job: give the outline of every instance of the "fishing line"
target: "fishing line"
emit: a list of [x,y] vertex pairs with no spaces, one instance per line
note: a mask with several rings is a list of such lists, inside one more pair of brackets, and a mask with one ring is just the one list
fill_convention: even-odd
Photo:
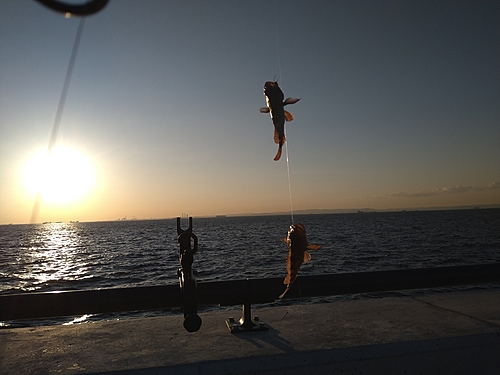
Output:
[[[288,141],[285,141],[286,162],[287,166],[288,183],[289,191],[290,206],[291,220],[292,224],[294,224],[294,216],[292,200],[291,182],[290,171],[289,163],[288,146],[287,148]],[[285,125],[285,138],[286,136],[286,123]]]
[[[46,155],[49,156],[53,150],[57,141],[58,133],[67,96],[76,59],[77,54],[79,47],[84,25],[85,17],[80,17],[80,21],[74,43],[65,77],[61,94],[58,105],[54,122],[52,128]],[[38,190],[33,207],[30,222],[32,223],[36,222],[38,215],[42,197],[41,190]]]
[[282,77],[280,59],[280,55],[278,31],[278,20],[277,5],[277,1],[275,1],[275,27],[276,39],[277,59],[277,67],[279,78],[280,85],[282,82]]
[[[284,127],[285,143],[285,147],[286,159],[288,182],[289,191],[290,209],[291,219],[291,223],[294,224],[294,218],[292,198],[291,183],[290,167],[288,149],[288,141],[286,138],[286,120]],[[276,39],[277,61],[277,68],[279,77],[280,85],[282,85],[282,77],[280,57],[279,39],[278,26],[278,17],[277,4],[277,0],[275,2],[275,27]]]

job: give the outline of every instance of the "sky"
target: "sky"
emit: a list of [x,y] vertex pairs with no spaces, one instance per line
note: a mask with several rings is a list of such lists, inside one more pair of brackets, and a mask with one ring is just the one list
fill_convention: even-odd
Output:
[[[0,0],[0,224],[52,221],[168,218],[182,215],[199,216],[298,211],[308,209],[400,209],[500,204],[500,1],[232,1],[226,0],[192,1],[111,0],[102,11],[86,18],[51,160],[47,158],[47,150],[80,18],[66,18],[33,0]],[[285,152],[279,162],[272,161],[277,150],[270,115],[258,112],[265,103],[263,83],[277,79],[286,97],[302,98],[298,103],[287,107],[296,119],[286,124],[288,167]],[[37,215],[32,216],[39,195]]]

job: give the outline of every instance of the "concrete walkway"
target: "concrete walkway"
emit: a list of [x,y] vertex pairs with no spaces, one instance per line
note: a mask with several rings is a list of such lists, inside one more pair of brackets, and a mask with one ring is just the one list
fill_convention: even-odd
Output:
[[238,319],[241,315],[239,308],[232,311],[200,314],[204,324],[198,332],[188,333],[182,328],[183,316],[172,316],[60,326],[8,329],[0,330],[0,374],[123,374],[127,375],[166,374],[435,374],[500,374],[500,290],[430,295],[416,298],[410,297],[385,298],[309,305],[295,305],[251,310],[269,327],[268,331],[250,333],[230,334],[224,322],[230,315]]

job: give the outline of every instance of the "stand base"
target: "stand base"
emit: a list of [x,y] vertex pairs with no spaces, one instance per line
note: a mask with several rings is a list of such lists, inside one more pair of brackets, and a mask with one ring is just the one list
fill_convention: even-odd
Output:
[[228,328],[231,333],[253,332],[260,331],[267,331],[268,327],[264,323],[260,322],[259,317],[255,316],[252,320],[251,315],[251,307],[249,303],[245,303],[242,307],[242,315],[241,319],[237,322],[231,317],[227,320],[225,322]]

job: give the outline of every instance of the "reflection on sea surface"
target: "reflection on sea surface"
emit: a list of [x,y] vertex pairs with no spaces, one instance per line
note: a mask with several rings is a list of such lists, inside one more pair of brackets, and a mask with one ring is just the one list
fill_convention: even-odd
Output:
[[[72,290],[169,284],[177,284],[177,269],[180,265],[175,219],[162,220],[126,221],[82,223],[60,223],[0,226],[0,292]],[[464,210],[458,211],[409,212],[320,215],[296,215],[296,221],[305,224],[309,241],[323,247],[312,255],[312,261],[301,266],[300,275],[431,267],[500,262],[500,210]],[[199,281],[210,281],[251,278],[285,277],[287,248],[282,239],[286,235],[290,222],[290,216],[266,216],[258,217],[197,218],[193,219],[193,230],[200,242],[193,265]]]
[[167,280],[176,280],[176,270],[178,266],[178,250],[175,236],[170,235],[169,255],[166,250],[167,227],[172,232],[171,220],[140,222],[68,223],[54,223],[0,226],[0,293],[23,291],[46,291],[151,285],[161,283]]
[[[175,219],[162,220],[34,224],[26,225],[0,225],[0,293],[17,293],[21,291],[39,291],[76,290],[153,285],[178,284],[179,252]],[[302,265],[299,276],[337,273],[432,267],[500,262],[500,210],[478,210],[317,215],[296,215],[295,220],[305,225],[310,243],[320,244],[322,248],[312,254],[312,260]],[[256,217],[194,218],[193,231],[200,241],[193,265],[199,282],[250,278],[285,277],[287,249],[283,239],[290,224],[290,216],[264,216]],[[110,317],[86,316],[68,318],[71,325]]]
[[[63,280],[76,280],[93,277],[88,272],[88,262],[82,259],[78,254],[84,246],[81,242],[78,225],[62,223],[48,223],[41,225],[35,225],[18,237],[19,243],[15,264],[9,265],[15,268],[12,276],[18,277],[18,288],[24,290],[36,290],[48,283]],[[0,290],[5,289],[5,285],[1,285]]]

